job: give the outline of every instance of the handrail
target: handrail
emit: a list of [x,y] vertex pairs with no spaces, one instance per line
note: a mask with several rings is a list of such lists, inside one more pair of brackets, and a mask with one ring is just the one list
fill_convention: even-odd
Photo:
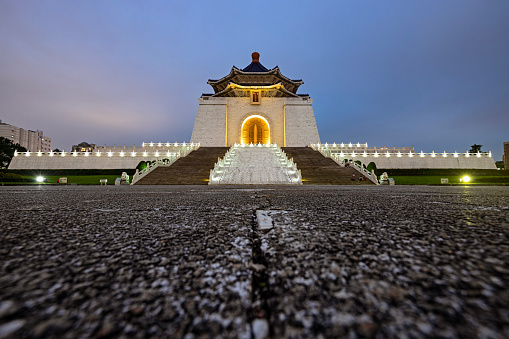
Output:
[[[361,174],[372,182],[377,185],[379,184],[377,177],[374,172],[374,170],[371,170],[371,172],[366,169],[362,163],[358,164],[358,163],[354,161],[355,162],[351,162],[348,164],[352,165],[351,167],[358,171]],[[336,162],[338,164],[343,167],[345,167],[343,160],[339,159],[335,154],[332,154],[330,158]]]
[[186,156],[194,150],[199,148],[199,144],[195,144],[196,146],[192,148],[190,147],[183,151],[178,152],[173,154],[169,159],[156,159],[154,163],[149,163],[147,167],[141,171],[136,170],[132,180],[131,185],[133,185],[158,167],[163,166],[167,167],[172,165],[176,161],[180,158]]

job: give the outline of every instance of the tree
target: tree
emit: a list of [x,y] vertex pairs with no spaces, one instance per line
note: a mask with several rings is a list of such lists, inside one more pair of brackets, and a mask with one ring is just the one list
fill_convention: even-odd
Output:
[[472,145],[470,150],[467,152],[472,153],[482,153],[481,150],[481,149],[483,145],[479,145],[476,144]]
[[13,158],[15,150],[16,151],[21,152],[25,152],[28,150],[18,144],[14,144],[12,141],[7,138],[3,137],[0,137],[0,166],[1,168],[5,168],[9,165],[12,158]]

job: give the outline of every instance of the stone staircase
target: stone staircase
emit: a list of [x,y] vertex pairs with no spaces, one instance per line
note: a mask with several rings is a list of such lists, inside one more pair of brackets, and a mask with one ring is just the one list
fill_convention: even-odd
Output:
[[209,184],[228,184],[232,185],[239,184],[260,185],[264,184],[281,185],[302,185],[300,173],[293,162],[289,160],[284,152],[276,144],[266,145],[257,144],[243,145],[235,144],[216,165],[210,176]]
[[322,154],[308,147],[284,147],[282,148],[286,153],[288,158],[292,158],[296,164],[298,169],[301,170],[303,184],[312,185],[374,185],[371,181],[350,180],[353,173],[357,179],[361,175],[358,171],[350,167],[342,167],[335,163],[332,159],[324,157]]
[[169,167],[159,167],[155,169],[136,183],[136,185],[207,185],[211,169],[213,169],[215,164],[219,158],[224,156],[229,147],[201,147],[188,155],[179,159]]

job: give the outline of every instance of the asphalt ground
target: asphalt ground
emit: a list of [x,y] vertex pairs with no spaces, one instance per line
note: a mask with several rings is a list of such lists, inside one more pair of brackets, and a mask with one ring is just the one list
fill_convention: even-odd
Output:
[[30,187],[0,187],[0,338],[144,338],[148,337],[223,338],[429,338],[509,338],[509,187],[345,186],[213,186],[104,186]]

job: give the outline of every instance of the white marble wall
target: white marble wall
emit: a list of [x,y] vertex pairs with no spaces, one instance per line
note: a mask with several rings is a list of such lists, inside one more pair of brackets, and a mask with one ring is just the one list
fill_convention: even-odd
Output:
[[249,97],[232,97],[230,98],[199,98],[199,106],[192,135],[191,142],[200,142],[203,147],[217,147],[231,146],[241,141],[241,129],[243,121],[251,115],[259,115],[263,117],[269,122],[270,132],[270,142],[285,146],[285,126],[286,128],[286,147],[304,147],[312,143],[320,142],[312,105],[312,99],[292,98],[272,98],[262,97],[259,105],[252,105]]
[[492,157],[485,155],[478,157],[474,155],[466,157],[462,154],[455,158],[451,153],[447,157],[443,157],[440,153],[433,157],[427,153],[425,157],[420,157],[418,152],[412,158],[405,154],[400,157],[393,155],[387,158],[384,154],[377,157],[370,155],[364,157],[361,155],[354,157],[347,155],[344,157],[337,157],[340,159],[347,159],[358,160],[367,166],[370,162],[374,162],[378,168],[389,169],[496,169],[495,163]]

